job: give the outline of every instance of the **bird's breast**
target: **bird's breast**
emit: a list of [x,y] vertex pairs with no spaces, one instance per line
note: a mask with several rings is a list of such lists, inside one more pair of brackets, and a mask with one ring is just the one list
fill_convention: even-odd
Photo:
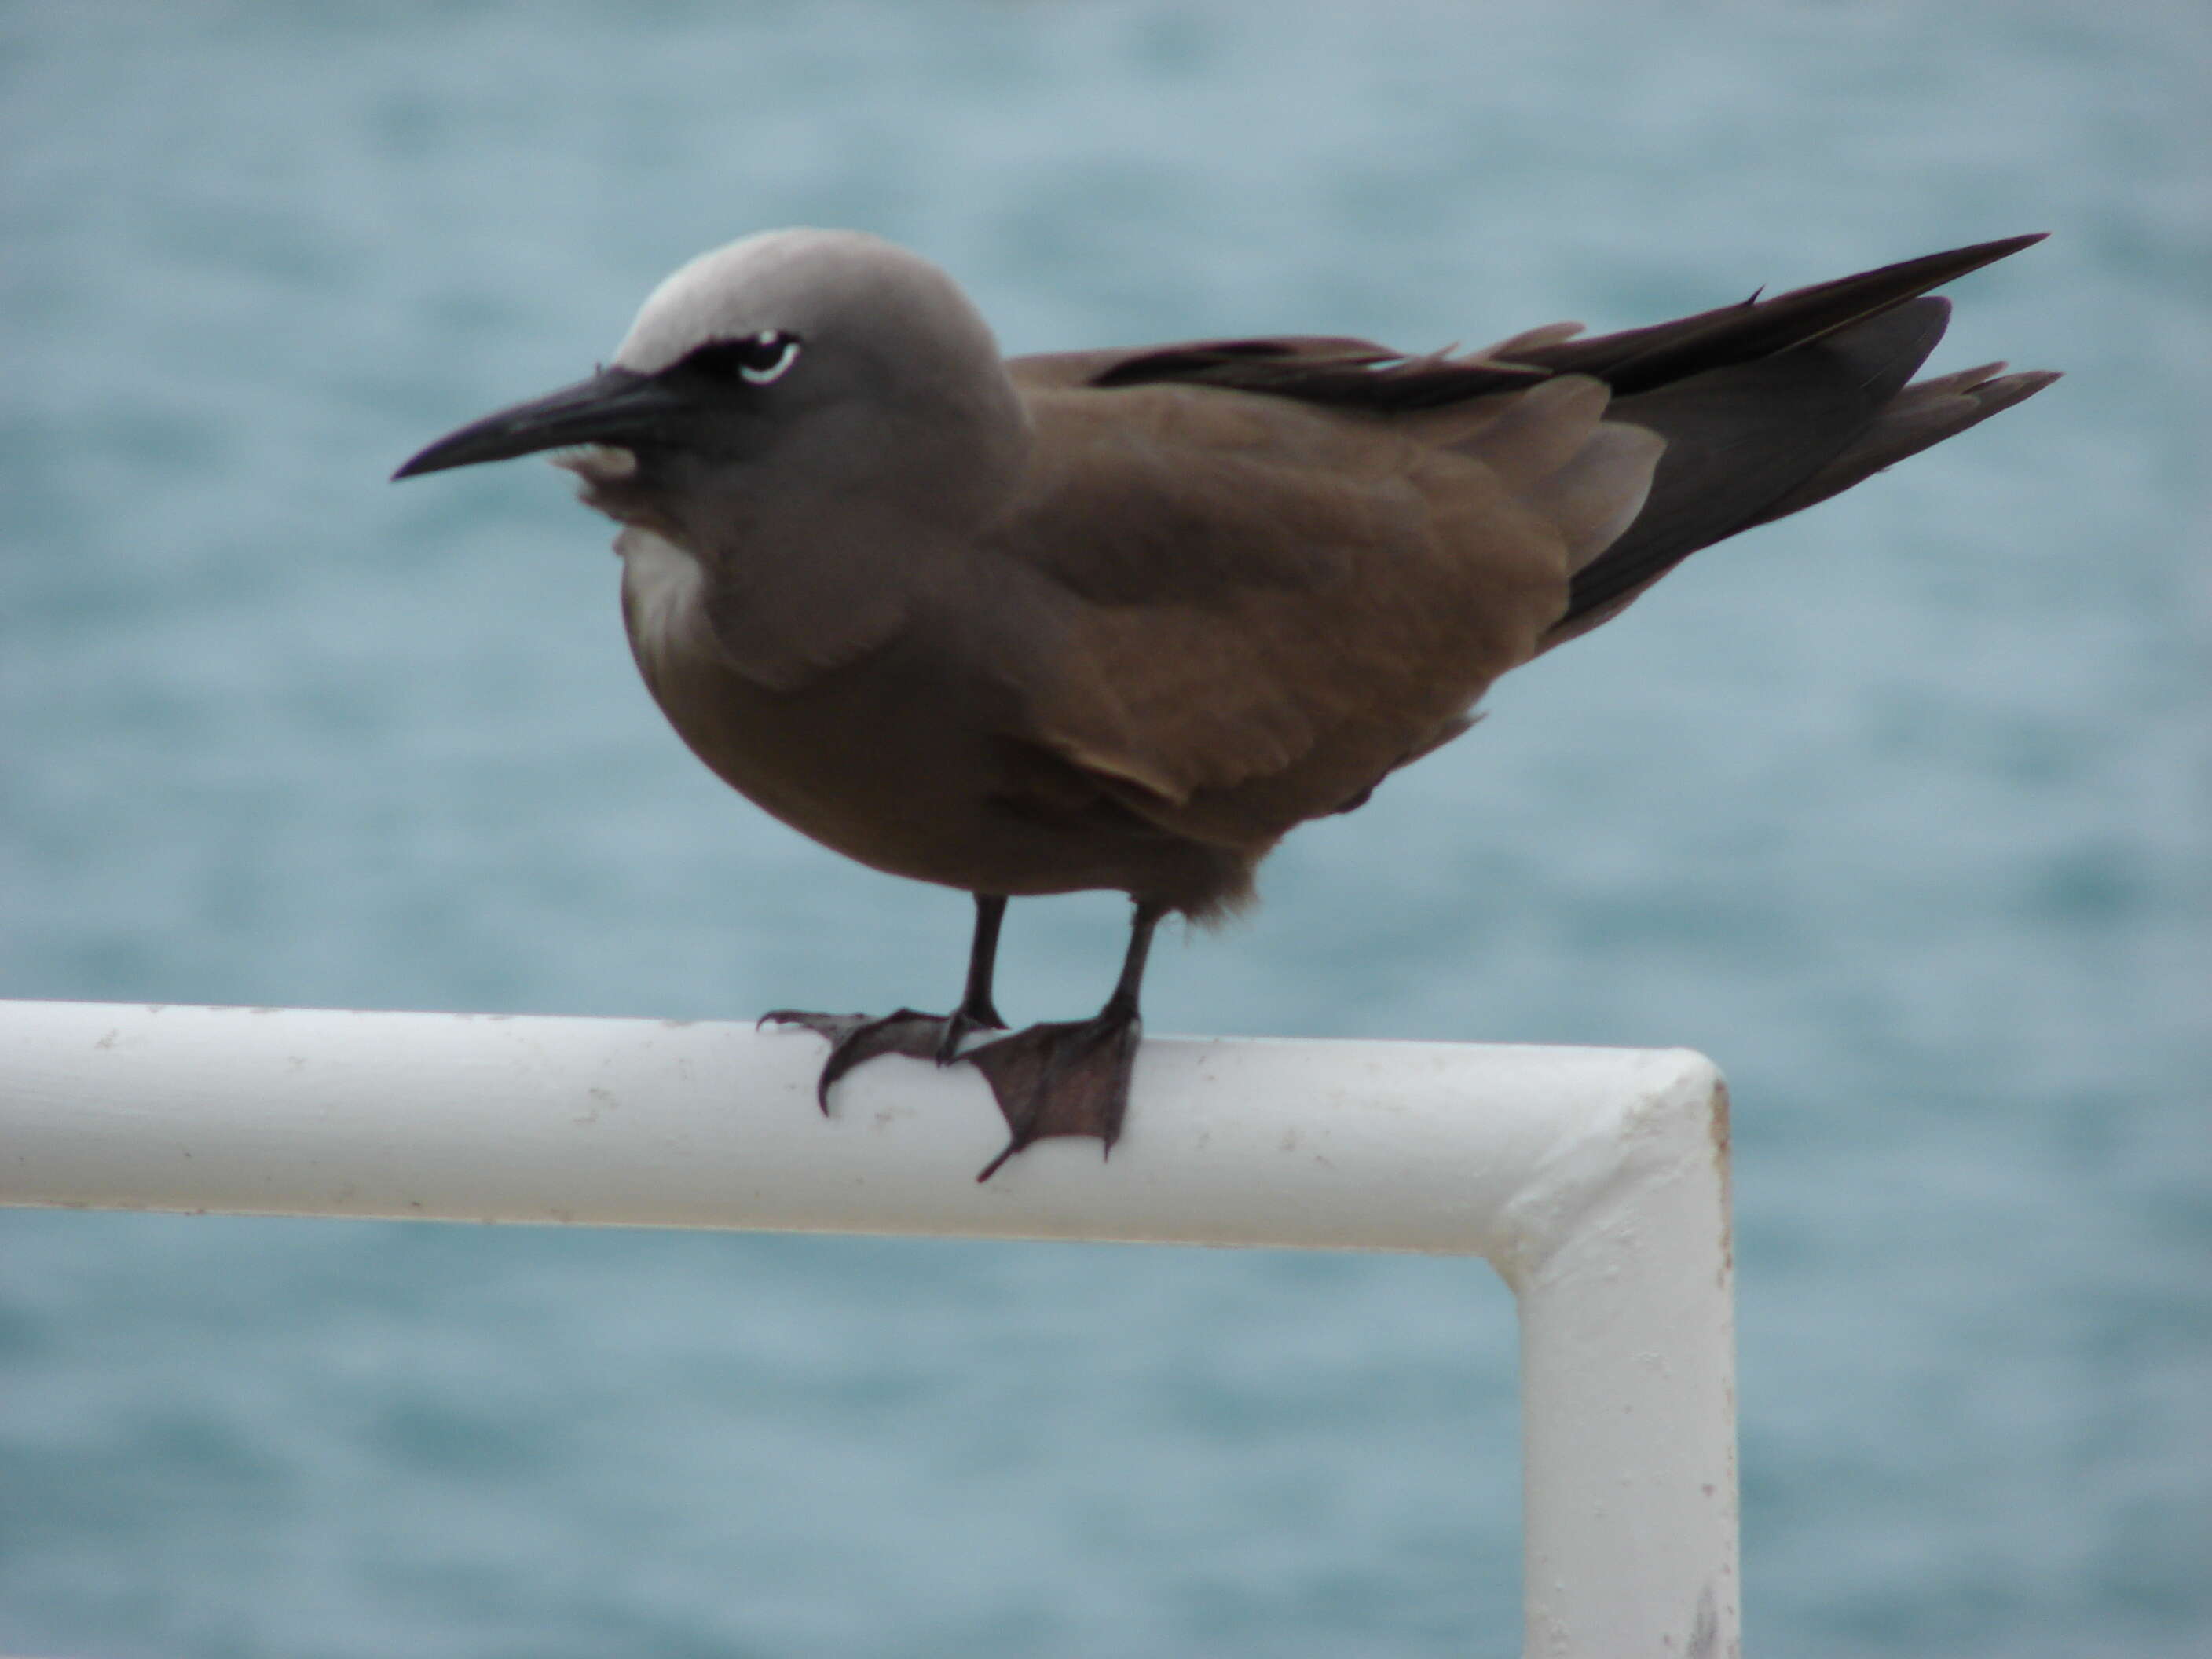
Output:
[[891,873],[973,890],[1024,895],[1098,887],[1173,893],[1199,887],[1185,870],[1191,851],[1155,832],[1132,837],[1121,817],[1053,823],[1004,805],[1024,787],[1019,751],[1001,735],[1019,727],[1016,702],[996,678],[964,665],[945,627],[913,629],[878,650],[785,690],[765,684],[736,668],[708,612],[720,603],[707,572],[685,550],[635,526],[617,540],[624,562],[623,603],[635,658],[654,700],[684,743],[724,781],[792,827],[847,856]]
[[719,640],[710,613],[711,580],[698,560],[686,550],[652,532],[631,526],[615,544],[623,562],[622,592],[624,619],[635,659],[651,695],[679,736],[723,781],[803,831],[837,846],[845,837],[843,819],[859,806],[866,780],[845,753],[862,745],[869,723],[859,720],[842,733],[823,732],[818,697],[775,690],[738,671]]
[[955,683],[918,685],[895,650],[781,687],[741,672],[711,613],[727,605],[697,558],[654,532],[632,526],[617,539],[623,561],[623,606],[635,658],[650,692],[681,738],[726,782],[801,831],[861,860],[916,874],[925,824],[951,831],[976,812],[990,784],[982,759],[984,732]]

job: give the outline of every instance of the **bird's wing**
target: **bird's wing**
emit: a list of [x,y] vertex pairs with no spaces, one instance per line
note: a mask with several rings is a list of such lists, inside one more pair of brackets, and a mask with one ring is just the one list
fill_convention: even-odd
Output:
[[1060,382],[1115,386],[1181,381],[1287,398],[1381,419],[1438,443],[1455,442],[1454,423],[1497,400],[1491,393],[1545,374],[1591,375],[1611,388],[1615,418],[1656,430],[1668,443],[1645,512],[1601,557],[1577,563],[1569,605],[1543,642],[1547,649],[1607,621],[1693,550],[1808,506],[2038,392],[2057,377],[2043,372],[2000,376],[2002,363],[1909,386],[1908,380],[1942,335],[1948,304],[1920,295],[2043,240],[2033,234],[1972,245],[1638,329],[1583,338],[1576,324],[1555,324],[1522,332],[1470,356],[1407,356],[1364,340],[1311,337],[1216,341],[1024,361]]
[[1646,432],[1601,422],[1607,396],[1596,380],[1566,375],[1458,405],[1449,449],[1406,428],[1281,398],[1184,384],[1030,391],[1037,459],[1020,497],[986,538],[983,549],[1048,592],[1055,646],[1025,693],[1025,738],[1098,779],[1126,805],[1171,832],[1231,847],[1261,848],[1299,821],[1346,806],[1386,772],[1455,733],[1491,680],[1529,656],[1566,606],[1571,572],[1634,517],[1661,445]]
[[[1193,341],[1137,348],[1112,349],[1016,357],[1006,365],[1017,385],[1030,392],[1086,386],[1111,389],[1168,382],[1278,396],[1342,410],[1394,414],[1456,403],[1484,394],[1523,388],[1556,371],[1501,361],[1501,349],[1455,356],[1447,352],[1411,356],[1366,339],[1350,337],[1266,337]],[[1534,341],[1546,345],[1563,337],[1556,326],[1518,337],[1506,346]]]
[[1063,600],[1064,662],[1034,690],[1036,737],[1123,793],[1125,803],[1177,833],[1243,846],[1357,799],[1382,774],[1451,736],[1497,674],[1609,618],[1692,550],[1817,501],[2038,391],[2054,376],[1978,371],[1908,384],[1942,333],[1948,307],[1926,291],[2041,240],[2029,235],[1966,247],[1638,330],[1583,339],[1574,324],[1547,325],[1471,356],[1406,356],[1364,340],[1316,337],[1218,341],[1013,360],[1008,366],[1041,428],[1040,465],[998,538],[1006,557],[1048,580]]

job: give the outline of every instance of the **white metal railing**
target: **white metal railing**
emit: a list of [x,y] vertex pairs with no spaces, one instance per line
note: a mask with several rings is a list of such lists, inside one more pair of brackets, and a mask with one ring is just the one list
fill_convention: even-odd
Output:
[[1103,1167],[1094,1140],[1041,1142],[980,1186],[972,1176],[1003,1142],[1003,1127],[979,1079],[913,1062],[873,1063],[840,1084],[836,1115],[823,1120],[811,1101],[823,1045],[808,1034],[716,1023],[0,1001],[0,1203],[141,1210],[1088,1240],[1480,1254],[1516,1293],[1522,1334],[1527,1655],[1723,1659],[1737,1652],[1740,1627],[1727,1094],[1712,1063],[1692,1052],[1351,1042],[1147,1039],[1138,1060],[1128,1133]]

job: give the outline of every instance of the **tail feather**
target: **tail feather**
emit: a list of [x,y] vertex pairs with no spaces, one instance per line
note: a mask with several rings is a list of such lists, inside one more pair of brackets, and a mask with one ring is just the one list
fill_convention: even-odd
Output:
[[1613,403],[1613,417],[1649,428],[1666,440],[1646,507],[1620,539],[1572,577],[1568,611],[1544,641],[1547,649],[1608,620],[1688,556],[1747,526],[1849,448],[1899,392],[1942,336],[1949,308],[1943,301],[1919,299],[1815,344],[1750,362],[1717,368]]
[[2002,362],[1911,384],[1877,416],[1868,429],[1828,464],[1741,526],[1746,529],[1791,514],[1827,499],[1904,459],[1948,439],[2021,402],[2063,377],[2055,371],[2033,371],[2002,376]]
[[1573,575],[1568,610],[1541,643],[1546,650],[1609,620],[1680,561],[1704,546],[1819,502],[2032,395],[2059,377],[2043,371],[2000,377],[2000,363],[1911,383],[1911,378],[1944,334],[1949,303],[1924,291],[2041,240],[2030,235],[1978,245],[1630,333],[1544,344],[1516,357],[1562,373],[1589,373],[1607,380],[1616,395],[1608,416],[1654,430],[1666,441],[1646,507],[1619,539]]

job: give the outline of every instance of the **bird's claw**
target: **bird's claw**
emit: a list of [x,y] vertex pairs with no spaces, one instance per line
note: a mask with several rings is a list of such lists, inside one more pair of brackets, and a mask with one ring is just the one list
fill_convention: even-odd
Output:
[[1001,1028],[994,1015],[985,1018],[963,1010],[945,1017],[902,1009],[884,1017],[776,1010],[762,1016],[759,1024],[795,1025],[823,1036],[831,1046],[817,1082],[817,1100],[825,1116],[829,1112],[831,1085],[856,1066],[884,1054],[901,1054],[944,1066],[961,1058],[961,1044],[975,1030]]

